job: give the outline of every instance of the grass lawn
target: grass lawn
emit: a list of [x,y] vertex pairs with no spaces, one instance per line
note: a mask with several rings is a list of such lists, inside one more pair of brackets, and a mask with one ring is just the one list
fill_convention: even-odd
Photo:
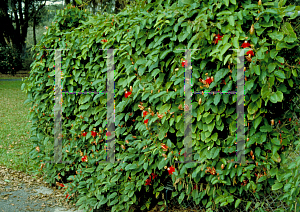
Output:
[[29,160],[29,154],[31,146],[28,140],[29,138],[31,124],[27,117],[29,113],[30,103],[23,104],[27,97],[21,90],[22,81],[0,81],[0,149],[0,154],[2,157],[0,164],[12,169],[25,172],[29,174],[33,169],[33,164],[32,160]]

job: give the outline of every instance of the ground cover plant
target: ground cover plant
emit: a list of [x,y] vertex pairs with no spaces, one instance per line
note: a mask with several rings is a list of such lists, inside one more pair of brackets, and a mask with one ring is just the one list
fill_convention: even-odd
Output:
[[[145,3],[140,0],[134,7],[128,8],[116,15],[106,15],[89,16],[87,12],[70,7],[57,13],[56,21],[49,29],[39,44],[30,76],[21,89],[29,95],[26,101],[32,103],[29,117],[32,121],[31,138],[33,145],[30,157],[38,163],[41,171],[49,183],[61,185],[66,191],[66,197],[87,211],[106,205],[112,207],[112,211],[128,210],[134,204],[141,206],[140,210],[153,207],[160,197],[166,181],[170,180],[177,189],[171,196],[181,202],[186,198],[191,198],[198,204],[204,205],[210,211],[226,205],[233,208],[245,207],[247,211],[252,203],[248,192],[258,197],[274,190],[284,189],[281,199],[288,205],[294,204],[299,194],[297,170],[300,158],[284,167],[289,149],[299,149],[298,127],[299,123],[299,109],[290,107],[298,100],[297,91],[299,84],[299,40],[284,13],[295,10],[294,6],[285,7],[283,1],[275,6],[274,2],[230,1],[219,2],[211,0],[198,2],[184,1],[175,3],[158,1]],[[107,52],[99,49],[122,49],[114,52],[115,70],[115,157],[124,163],[98,163],[106,160],[105,140],[112,138],[112,133],[106,132],[107,98],[105,94],[63,94],[63,149],[63,161],[73,161],[69,164],[43,163],[52,159],[54,154],[53,147],[54,138],[51,133],[54,127],[53,103],[54,73],[54,51],[45,51],[49,49],[68,48],[62,55],[62,86],[69,92],[95,91],[100,92],[107,90],[107,66],[105,62]],[[236,95],[219,94],[211,95],[208,91],[234,91],[237,85],[237,54],[228,48],[245,49],[245,113],[246,127],[245,164],[234,164],[236,145]],[[189,63],[184,58],[184,48],[200,50],[191,52],[192,64],[193,90],[201,93],[191,96],[192,104],[193,160],[202,162],[174,164],[184,160],[184,112],[190,109],[186,106],[184,92],[184,75]],[[289,58],[283,49],[287,49],[296,54]],[[73,15],[86,19],[74,22]],[[275,113],[279,109],[288,113]]]

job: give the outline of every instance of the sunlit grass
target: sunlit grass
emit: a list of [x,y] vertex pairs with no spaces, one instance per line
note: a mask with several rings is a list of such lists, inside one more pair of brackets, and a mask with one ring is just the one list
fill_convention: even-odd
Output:
[[0,164],[12,169],[29,173],[34,169],[34,163],[29,159],[29,155],[31,144],[29,141],[29,137],[31,124],[28,119],[30,104],[23,104],[26,99],[27,99],[26,94],[21,91],[22,81],[0,81],[0,152],[1,156]]

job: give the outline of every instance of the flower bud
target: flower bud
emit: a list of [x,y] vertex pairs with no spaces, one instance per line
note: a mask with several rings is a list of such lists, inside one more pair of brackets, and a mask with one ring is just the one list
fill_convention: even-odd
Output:
[[271,125],[274,125],[274,119],[271,120]]
[[201,105],[202,101],[201,97],[199,100],[199,105]]
[[211,78],[212,82],[214,81],[213,75]]
[[260,0],[258,1],[258,5],[261,5],[262,3],[262,1]]
[[130,90],[132,93],[132,86],[130,86]]
[[254,33],[254,25],[252,23],[250,30],[250,34],[253,35]]

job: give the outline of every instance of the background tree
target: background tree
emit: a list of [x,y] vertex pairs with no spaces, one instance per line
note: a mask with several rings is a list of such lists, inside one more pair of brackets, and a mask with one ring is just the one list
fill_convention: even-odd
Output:
[[24,53],[26,46],[25,39],[26,41],[27,32],[29,24],[33,19],[35,17],[38,21],[37,15],[43,8],[46,4],[46,0],[40,1],[42,0],[2,0],[2,4],[0,4],[0,14],[2,25],[0,32],[3,37],[1,36],[5,42],[5,44],[14,49]]

